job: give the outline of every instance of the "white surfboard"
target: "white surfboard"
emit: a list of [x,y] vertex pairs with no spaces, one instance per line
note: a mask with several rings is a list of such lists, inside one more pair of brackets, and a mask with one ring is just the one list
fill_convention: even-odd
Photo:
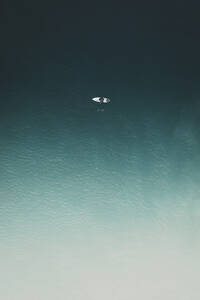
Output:
[[[100,103],[109,103],[110,101],[110,99],[105,97],[95,97],[91,99],[94,101]],[[103,98],[103,101],[100,100]]]

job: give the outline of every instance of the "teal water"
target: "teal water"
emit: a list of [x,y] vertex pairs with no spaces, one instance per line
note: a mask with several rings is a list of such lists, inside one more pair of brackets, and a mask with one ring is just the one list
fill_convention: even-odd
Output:
[[199,186],[199,144],[197,123],[198,119],[198,103],[195,99],[192,103],[174,102],[170,97],[132,94],[128,95],[109,93],[113,103],[106,105],[104,112],[97,112],[97,105],[90,101],[89,91],[81,96],[81,91],[71,95],[38,99],[31,97],[27,106],[12,113],[4,120],[1,143],[1,187],[0,191],[1,203],[0,233],[1,239],[1,299],[104,299],[175,299],[198,299],[199,295],[198,279],[199,269],[199,228],[200,223]]
[[[156,5],[150,2],[133,3],[133,7],[104,4],[94,7],[84,2],[79,6],[59,1],[50,3],[30,1],[21,5],[10,1],[3,4],[1,14],[1,44],[2,68],[0,74],[0,289],[0,300],[61,300],[65,299],[74,300],[147,300],[200,300],[199,278],[200,268],[199,258],[200,248],[200,162],[199,158],[200,146],[199,122],[200,118],[199,68],[200,64],[199,19],[198,9],[178,1]],[[98,111],[99,106],[90,100],[97,95],[111,98],[111,103],[104,106],[104,112]]]

